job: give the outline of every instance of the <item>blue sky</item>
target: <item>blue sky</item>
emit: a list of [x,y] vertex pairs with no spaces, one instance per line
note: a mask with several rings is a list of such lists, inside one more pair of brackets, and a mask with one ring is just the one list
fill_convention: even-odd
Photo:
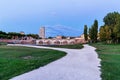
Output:
[[99,22],[99,26],[103,25],[103,18],[107,13],[111,12],[116,11],[120,12],[120,1],[118,0],[0,0],[0,30],[8,32],[18,32],[23,31],[26,33],[34,33],[38,34],[39,33],[39,29],[41,26],[45,26],[46,28],[46,32],[47,36],[65,35],[66,36],[78,36],[82,34],[83,33],[83,29],[85,24],[89,27],[92,25],[94,20],[97,19]]

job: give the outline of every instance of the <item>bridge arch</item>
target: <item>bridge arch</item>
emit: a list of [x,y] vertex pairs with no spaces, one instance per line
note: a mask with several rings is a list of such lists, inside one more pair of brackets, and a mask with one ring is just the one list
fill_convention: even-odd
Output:
[[58,40],[56,40],[52,43],[54,43],[54,45],[60,45],[62,43]]
[[39,41],[39,45],[43,45],[45,43],[43,41]]
[[67,39],[66,41],[65,39],[63,42],[62,40],[62,45],[67,45],[68,43]]

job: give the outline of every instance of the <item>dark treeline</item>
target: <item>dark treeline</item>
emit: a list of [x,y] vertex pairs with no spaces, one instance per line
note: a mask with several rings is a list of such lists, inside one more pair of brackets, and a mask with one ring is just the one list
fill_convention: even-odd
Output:
[[25,39],[25,37],[31,37],[35,39],[38,39],[40,37],[36,34],[23,34],[14,32],[10,32],[6,33],[7,32],[0,31],[0,39]]
[[84,25],[84,37],[86,42],[88,39],[88,35],[87,31],[88,29],[87,25]]
[[[98,30],[98,22],[96,19],[93,24],[89,29],[89,31],[87,30],[85,29],[88,29],[86,24],[84,27],[84,36],[86,41],[88,39],[90,43],[91,42],[94,43],[98,41],[103,41],[109,43],[120,43],[120,14],[117,12],[111,12],[113,13],[109,13],[104,17],[103,22],[104,20],[104,25],[100,27],[99,33]],[[88,37],[87,39],[86,37],[87,35]],[[87,31],[87,33],[85,32]]]

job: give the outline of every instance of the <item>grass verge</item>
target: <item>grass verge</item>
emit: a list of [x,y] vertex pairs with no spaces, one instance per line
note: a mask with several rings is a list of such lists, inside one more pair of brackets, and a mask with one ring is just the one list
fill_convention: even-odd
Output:
[[11,78],[24,73],[40,67],[45,65],[64,56],[66,55],[66,53],[54,50],[44,49],[31,48],[25,47],[16,47],[4,46],[0,46],[0,80],[7,80]]
[[8,44],[4,42],[0,42],[0,46],[5,45],[6,45]]
[[101,73],[102,80],[120,80],[120,44],[107,44],[101,43],[98,43],[94,44],[90,44],[98,49],[95,51],[97,51],[99,55],[99,56],[101,59],[102,60],[101,63],[102,66],[101,67],[102,75]]
[[53,47],[62,48],[75,49],[79,49],[83,48],[83,45],[81,44],[76,44],[72,45],[51,45],[48,47]]

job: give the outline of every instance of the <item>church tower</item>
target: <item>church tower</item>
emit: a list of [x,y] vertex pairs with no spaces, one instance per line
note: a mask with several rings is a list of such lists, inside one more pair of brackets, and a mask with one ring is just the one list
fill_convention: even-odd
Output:
[[40,30],[40,32],[39,37],[43,39],[45,38],[45,27],[41,27]]

